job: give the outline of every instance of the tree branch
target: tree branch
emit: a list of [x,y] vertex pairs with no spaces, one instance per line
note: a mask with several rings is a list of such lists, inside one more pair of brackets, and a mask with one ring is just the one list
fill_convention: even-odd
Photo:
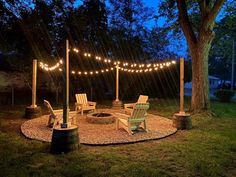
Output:
[[188,16],[186,3],[185,0],[177,0],[177,4],[179,13],[178,12],[179,18],[179,20],[185,36],[188,42],[191,46],[193,46],[197,40],[196,41],[196,37],[195,35],[191,24]]
[[198,3],[200,8],[201,16],[204,18],[206,14],[207,10],[206,12],[206,4],[205,0],[199,0]]
[[207,24],[212,24],[214,21],[222,6],[225,0],[216,0],[209,14],[207,19],[207,23],[205,24],[209,23]]

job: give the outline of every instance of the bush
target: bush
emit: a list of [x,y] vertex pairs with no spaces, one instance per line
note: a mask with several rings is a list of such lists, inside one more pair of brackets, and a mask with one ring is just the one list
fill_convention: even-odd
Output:
[[214,94],[221,102],[230,102],[230,101],[234,95],[234,91],[230,90],[226,90],[222,89],[221,90],[217,90]]

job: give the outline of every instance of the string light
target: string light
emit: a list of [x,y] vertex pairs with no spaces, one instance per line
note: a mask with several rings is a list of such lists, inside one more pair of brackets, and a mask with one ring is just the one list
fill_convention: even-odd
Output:
[[[120,70],[122,71],[136,73],[149,72],[156,71],[159,69],[163,69],[164,67],[168,67],[172,65],[176,64],[176,61],[174,60],[166,62],[158,63],[152,63],[147,64],[139,63],[140,64],[134,63],[122,62],[124,68],[120,67],[121,62],[117,60],[117,61],[112,62],[112,60],[105,58],[103,58],[99,56],[95,56],[95,59],[104,63],[109,64],[113,63],[115,66],[119,66]],[[55,69],[59,69],[59,71],[63,71],[62,70],[59,66],[63,64],[63,60],[61,58],[55,65],[51,66],[50,66],[47,64],[42,62],[41,61],[39,65],[43,70],[48,71],[54,71]],[[90,74],[90,75],[102,73],[114,70],[114,68],[112,67],[108,69],[103,69],[99,71],[98,70],[96,71],[85,72],[77,71],[78,75],[82,75],[82,74],[86,75]],[[86,57],[90,57],[93,55],[87,52],[82,54]],[[79,53],[79,49],[75,48],[72,49],[74,50],[69,50],[67,51],[72,51],[78,53]],[[75,74],[76,73],[75,71],[71,71],[71,74]],[[130,67],[130,68],[127,67],[131,66]],[[133,69],[136,68],[138,69]]]
[[74,52],[79,53],[79,50],[76,48],[73,49]]
[[[150,64],[152,63],[147,64],[139,63],[141,64],[133,63],[123,62],[123,67],[131,66],[131,68],[139,67],[140,68],[146,68],[144,67],[150,68],[154,68],[160,65],[159,64],[159,63]],[[106,58],[101,59],[103,58],[99,56],[94,56],[96,60],[103,62],[107,64],[111,63],[111,60]],[[164,62],[162,63],[164,66],[167,65],[176,64],[176,61],[172,60],[174,61],[168,62],[168,64]],[[86,57],[92,57],[92,54],[85,52],[83,55]],[[114,61],[113,64],[116,65],[120,65],[121,62],[119,61]],[[73,51],[77,53],[80,51],[76,48],[73,48],[72,52]]]
[[91,57],[91,54],[89,53],[84,53],[84,56],[87,57]]
[[75,72],[74,70],[70,72],[72,73],[71,74],[75,75],[73,74],[77,73],[79,75],[86,75],[87,76],[96,74],[96,75],[104,73],[110,72],[114,70],[114,68],[107,68],[105,69],[98,70],[92,71],[79,71]]
[[164,65],[161,64],[159,68],[156,64],[156,67],[154,68],[150,68],[140,69],[126,68],[119,67],[120,70],[123,71],[131,73],[141,73],[146,72],[144,73],[158,71],[159,69],[163,69],[165,67],[169,67],[171,64],[171,62],[169,62]]
[[48,64],[41,62],[39,62],[39,67],[44,70],[47,71],[53,71],[58,68],[59,68],[59,71],[61,69],[58,67],[61,67],[59,66],[63,63],[61,59],[60,61],[55,64],[56,65],[50,66]]

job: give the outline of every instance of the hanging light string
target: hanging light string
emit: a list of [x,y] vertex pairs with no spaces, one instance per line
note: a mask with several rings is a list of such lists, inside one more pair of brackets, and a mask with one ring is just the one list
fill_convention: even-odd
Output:
[[59,62],[58,61],[55,65],[49,66],[48,64],[41,62],[39,62],[39,67],[44,70],[47,71],[53,71],[58,68],[59,68],[59,71],[61,69],[58,67],[61,67],[59,66],[63,64],[63,63],[62,59],[60,59]]
[[[117,66],[118,65],[121,71],[135,73],[133,72],[138,73],[147,72],[156,71],[165,67],[168,67],[172,65],[176,64],[176,62],[175,60],[164,62],[144,64],[142,63],[131,63],[133,64],[126,62],[114,61],[114,62],[110,59],[100,57],[95,55],[95,57],[94,55],[95,60],[108,64]],[[60,72],[61,71],[63,70],[59,67],[63,64],[63,60],[61,58],[55,65],[49,66],[48,64],[41,62],[39,62],[39,66],[42,67],[40,68],[46,71],[53,71],[57,68]],[[72,70],[71,73],[73,75],[77,73],[79,75],[89,75],[98,74],[114,70],[114,69],[112,66],[111,68],[101,69],[102,70],[84,71],[76,71]],[[93,54],[85,52],[83,55],[84,57],[91,58]],[[73,48],[72,52],[79,53],[79,51],[77,48]],[[71,51],[70,48],[69,51]],[[122,67],[120,67],[120,66],[124,66]]]
[[[172,64],[176,64],[175,60],[170,62],[161,63],[153,65],[153,67],[149,66],[145,68],[139,67],[141,68],[134,68],[120,67],[118,64],[118,66],[121,71],[133,73],[143,73],[155,71],[162,69],[166,67],[170,67]],[[108,68],[98,70],[82,71],[78,70],[78,71],[73,70],[72,69],[71,74],[76,75],[74,74],[83,75],[92,75],[101,74],[107,72],[112,71],[115,69],[112,67]],[[41,61],[39,65],[43,70],[48,71],[53,71],[56,69],[58,69],[60,71],[62,71],[62,68],[59,67],[63,64],[63,61],[61,59],[59,62],[52,66],[49,66],[49,65],[42,62]]]
[[[141,63],[136,63],[122,62],[118,60],[114,61],[111,61],[113,60],[107,58],[103,58],[99,56],[94,55],[93,58],[98,61],[101,62],[108,64],[112,64],[113,62],[113,65],[123,65],[121,66],[128,68],[126,67],[133,68],[154,68],[154,69],[160,65],[167,65],[176,64],[176,61],[174,60],[166,62],[151,63],[147,64]],[[92,54],[87,52],[85,52],[84,51],[83,56],[87,58],[92,58]],[[80,49],[74,48],[71,50],[68,51],[72,51],[76,53],[77,53],[81,52],[78,50]]]
[[157,71],[166,67],[170,67],[172,64],[176,64],[175,63],[171,63],[174,61],[170,62],[162,63],[160,64],[154,66],[156,67],[151,68],[153,67],[145,68],[138,68],[140,69],[129,68],[119,67],[120,70],[126,72],[137,73],[141,73],[145,72],[144,73],[148,72]]
[[77,70],[79,71],[72,70],[71,73],[73,75],[86,75],[84,76],[89,75],[96,75],[105,73],[113,71],[114,69],[112,66],[111,68],[107,68],[98,70],[93,70],[85,71]]
[[[169,62],[165,63],[159,64],[154,68],[151,67],[147,68],[138,68],[140,69],[134,68],[128,68],[120,67],[118,66],[120,70],[124,72],[135,73],[144,73],[157,71],[166,67],[170,67],[173,63]],[[115,69],[112,67],[108,68],[95,70],[84,71],[80,70],[72,70],[71,73],[73,75],[96,75],[105,73],[113,71]],[[49,67],[48,64],[45,64],[41,62],[40,63],[41,70],[42,69],[46,71],[55,71],[53,70],[57,69],[61,72],[63,71],[61,67],[60,69],[60,65],[62,65],[62,60],[59,61],[61,62],[59,62],[54,65]]]

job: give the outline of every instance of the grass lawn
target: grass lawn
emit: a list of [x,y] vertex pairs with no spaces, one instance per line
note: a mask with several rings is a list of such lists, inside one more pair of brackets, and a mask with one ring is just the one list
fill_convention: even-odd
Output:
[[[5,106],[0,106],[0,177],[22,177],[33,176],[54,177],[67,176],[71,177],[76,176],[89,176],[93,177],[98,176],[104,177],[109,176],[113,177],[124,176],[132,177],[133,176],[142,177],[177,176],[181,177],[190,176],[214,177],[215,176],[236,176],[236,102],[230,103],[226,103],[212,102],[212,109],[214,113],[214,117],[207,114],[200,114],[192,116],[193,125],[193,129],[189,131],[179,131],[174,135],[162,140],[145,142],[125,145],[107,146],[89,146],[81,145],[79,151],[61,155],[53,155],[49,153],[50,144],[27,139],[20,133],[20,124],[26,120],[22,118],[25,106],[17,106],[13,108]],[[178,100],[163,101],[159,100],[157,104],[154,100],[151,105],[150,113],[159,114],[171,118],[174,112],[178,111]]]

